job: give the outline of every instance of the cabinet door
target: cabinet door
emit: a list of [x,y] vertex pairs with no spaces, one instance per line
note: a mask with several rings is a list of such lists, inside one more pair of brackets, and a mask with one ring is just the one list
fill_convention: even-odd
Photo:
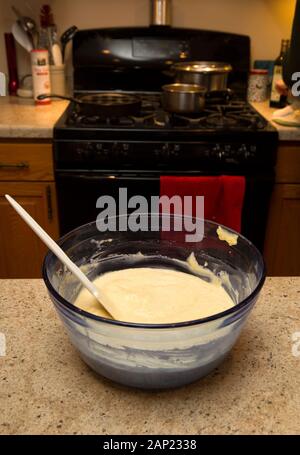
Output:
[[15,198],[34,219],[45,229],[48,234],[54,238],[58,238],[58,229],[56,199],[55,188],[54,183],[42,183],[38,182],[34,183],[24,182],[20,183],[12,182],[0,182],[0,278],[36,278],[41,277],[41,267],[47,248],[7,202],[4,195],[8,194]]
[[267,274],[273,276],[300,276],[300,184],[276,184],[274,190],[272,198],[268,225],[266,237],[265,250],[265,258],[267,266]]

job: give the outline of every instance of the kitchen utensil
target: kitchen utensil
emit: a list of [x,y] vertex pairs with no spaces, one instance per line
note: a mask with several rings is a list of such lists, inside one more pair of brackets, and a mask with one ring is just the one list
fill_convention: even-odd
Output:
[[114,117],[135,115],[139,113],[141,105],[140,99],[134,95],[130,95],[110,92],[92,95],[85,95],[79,98],[64,96],[58,94],[44,95],[37,96],[39,100],[43,100],[47,98],[59,98],[74,102],[79,106],[82,115],[93,116],[109,116]]
[[0,72],[0,96],[6,96],[6,79],[5,74]]
[[13,6],[12,5],[12,9],[17,17],[20,25],[27,34],[28,34],[29,38],[32,42],[33,48],[37,48],[38,36],[38,32],[36,23],[32,18],[25,16],[24,16],[20,13],[18,9]]
[[15,45],[15,41],[12,33],[4,33],[5,40],[6,54],[9,78],[8,85],[8,91],[10,95],[16,95],[19,86],[17,66],[16,50]]
[[53,63],[55,66],[61,66],[63,65],[63,61],[62,54],[59,44],[55,43],[52,45],[52,49],[51,51],[52,55]]
[[33,48],[33,44],[28,35],[23,29],[19,23],[15,22],[12,26],[12,33],[15,39],[27,52],[31,52]]
[[162,100],[163,106],[166,111],[171,112],[183,114],[194,113],[200,112],[204,108],[205,104],[205,97],[206,89],[198,85],[192,84],[187,84],[175,83],[173,84],[169,84],[162,87],[163,92],[162,96]]
[[213,61],[195,61],[193,62],[181,62],[173,65],[171,69],[175,74],[175,82],[191,84],[196,84],[206,88],[209,91],[221,91],[226,90],[228,75],[232,70],[231,64]]
[[100,305],[103,306],[106,311],[113,316],[112,313],[114,312],[111,307],[110,302],[106,295],[104,295],[102,291],[95,286],[80,269],[66,254],[58,245],[41,227],[14,199],[10,196],[6,194],[5,197],[10,204],[27,224],[38,236],[47,246],[53,253],[67,268],[71,273],[73,273],[83,286],[98,300]]
[[48,49],[49,55],[49,63],[50,65],[54,65],[54,62],[52,52],[53,44],[52,29],[53,28],[49,27],[46,29],[47,37],[47,44],[46,48]]
[[[159,219],[159,232],[99,232],[95,222],[80,227],[61,238],[58,243],[67,254],[71,254],[74,262],[85,267],[88,278],[93,279],[103,273],[126,267],[166,267],[188,272],[183,263],[174,266],[173,258],[183,261],[193,252],[199,265],[207,263],[207,268],[215,273],[227,273],[229,287],[224,285],[236,303],[232,308],[224,312],[207,318],[181,323],[153,325],[128,323],[107,319],[87,313],[72,305],[81,289],[77,282],[68,271],[63,268],[54,254],[49,252],[44,260],[43,277],[50,296],[71,340],[85,362],[98,373],[112,380],[126,385],[148,389],[177,387],[194,381],[207,374],[220,364],[234,345],[257,299],[265,279],[265,271],[263,259],[258,250],[243,236],[239,236],[237,245],[231,246],[219,239],[216,232],[219,225],[208,221],[204,221],[204,236],[201,242],[190,244],[184,243],[175,230],[179,220],[181,226],[190,226],[190,220],[182,219],[181,215],[174,215],[169,221],[174,230],[169,233],[164,230],[163,218],[167,215],[161,215]],[[128,222],[128,217],[124,215],[110,220],[118,226]],[[127,258],[134,253],[138,253],[131,261]],[[95,246],[99,241],[99,248],[95,255]],[[190,232],[184,229],[183,234]],[[151,226],[150,218],[147,226]]]
[[78,30],[79,29],[75,26],[73,26],[69,28],[62,34],[60,39],[62,47],[62,54],[63,62],[65,59],[65,54],[66,46],[68,43],[68,42],[72,40]]
[[13,6],[12,5],[12,9],[16,15],[18,19],[21,23],[23,28],[26,32],[32,32],[38,29],[37,28],[35,21],[31,18],[26,16],[24,16]]

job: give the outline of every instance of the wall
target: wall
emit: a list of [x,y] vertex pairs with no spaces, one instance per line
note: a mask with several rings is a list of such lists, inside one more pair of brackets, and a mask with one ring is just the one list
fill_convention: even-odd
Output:
[[[251,36],[252,44],[252,59],[273,59],[278,55],[281,38],[289,38],[294,10],[296,0],[173,0],[173,26],[191,27],[225,31],[246,34]],[[84,28],[135,25],[149,25],[149,0],[51,0],[47,2],[52,5],[60,33],[71,25],[75,24],[80,28]],[[5,30],[9,31],[14,16],[10,9],[11,2],[7,0],[0,0],[0,37]],[[32,0],[14,0],[13,3],[25,13],[31,14],[32,10],[38,13],[39,6],[46,1]],[[19,49],[19,54],[21,71],[24,75],[24,60],[28,60],[28,56]],[[5,54],[3,52],[3,40],[0,38],[0,69],[4,67]]]

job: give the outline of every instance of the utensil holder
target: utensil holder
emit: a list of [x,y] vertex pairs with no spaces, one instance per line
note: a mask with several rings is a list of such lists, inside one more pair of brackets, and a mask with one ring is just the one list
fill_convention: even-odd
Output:
[[66,84],[65,69],[65,65],[50,65],[50,69],[51,89],[52,93],[63,96],[67,95],[66,94]]

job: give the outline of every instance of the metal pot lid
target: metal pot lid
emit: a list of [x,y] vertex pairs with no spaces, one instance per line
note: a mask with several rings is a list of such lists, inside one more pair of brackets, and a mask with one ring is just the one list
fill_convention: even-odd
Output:
[[207,89],[204,87],[199,86],[201,85],[192,84],[176,83],[172,83],[174,84],[169,84],[165,85],[162,87],[163,91],[171,93],[206,93]]
[[173,67],[175,70],[193,73],[218,74],[228,73],[232,71],[232,67],[229,63],[213,61],[194,61],[190,62],[182,62],[174,64]]

